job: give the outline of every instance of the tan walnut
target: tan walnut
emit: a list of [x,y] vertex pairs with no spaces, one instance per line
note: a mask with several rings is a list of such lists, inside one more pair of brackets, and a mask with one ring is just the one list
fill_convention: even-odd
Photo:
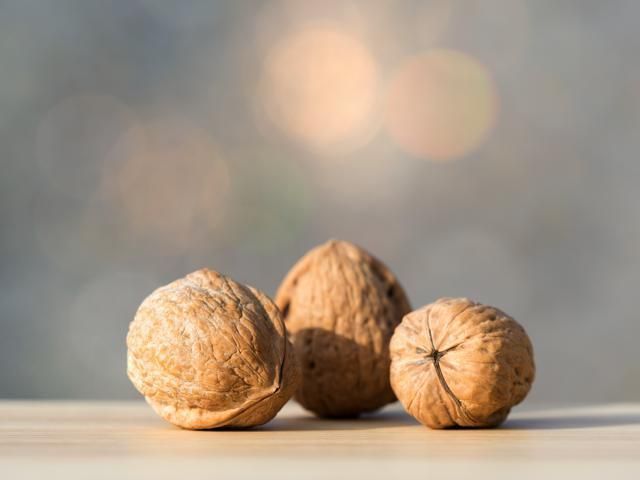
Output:
[[406,410],[420,422],[432,428],[463,427],[496,427],[505,420],[512,406],[521,402],[530,390],[535,372],[532,345],[525,331],[515,320],[496,308],[476,303],[464,298],[443,298],[405,316],[393,336],[390,347],[392,360],[390,374],[393,389]]
[[157,413],[171,423],[188,429],[208,429],[222,427],[248,427],[263,424],[271,420],[297,389],[299,375],[298,366],[279,311],[268,297],[260,291],[240,284],[212,270],[201,269],[156,290],[141,304],[130,326],[127,338],[129,378]]
[[348,242],[332,240],[313,249],[297,262],[285,278],[276,295],[276,303],[282,312],[302,368],[302,381],[294,397],[302,406],[320,416],[329,417],[352,417],[365,412],[370,412],[396,400],[389,382],[389,370],[390,360],[388,346],[392,333],[410,307],[404,291],[393,274],[378,260],[360,248]]

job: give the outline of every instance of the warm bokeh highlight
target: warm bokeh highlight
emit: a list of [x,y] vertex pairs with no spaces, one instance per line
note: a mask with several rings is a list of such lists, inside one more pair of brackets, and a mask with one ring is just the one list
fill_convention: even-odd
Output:
[[273,122],[286,134],[311,149],[329,153],[348,151],[361,144],[370,134],[372,127],[372,116],[378,91],[378,71],[375,61],[364,43],[354,35],[333,27],[321,26],[312,26],[288,34],[273,46],[264,63],[263,74],[259,93],[262,105],[269,119]]
[[178,117],[168,117],[152,120],[129,132],[112,152],[104,177],[103,194],[118,218],[133,237],[171,248],[186,249],[205,240],[225,214],[230,186],[229,171],[216,146],[207,132],[190,122]]
[[463,156],[478,147],[486,137],[494,124],[497,108],[497,94],[489,72],[479,63],[467,55],[453,50],[433,50],[423,55],[412,58],[399,68],[392,78],[389,86],[386,108],[386,125],[391,136],[402,149],[414,156],[434,160],[447,160]]

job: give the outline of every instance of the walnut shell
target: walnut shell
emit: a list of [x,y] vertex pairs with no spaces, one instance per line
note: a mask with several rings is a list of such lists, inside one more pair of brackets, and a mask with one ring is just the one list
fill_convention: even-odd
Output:
[[293,267],[284,280],[276,296],[276,303],[282,311],[302,368],[302,381],[294,397],[302,406],[320,416],[329,417],[352,417],[365,412],[370,412],[396,400],[389,382],[389,370],[390,360],[388,346],[393,331],[410,308],[405,293],[393,274],[378,260],[360,248],[348,242],[332,240],[310,251]]
[[271,300],[260,291],[240,284],[212,270],[201,269],[156,290],[142,302],[130,326],[127,338],[129,379],[161,417],[178,426],[191,429],[208,429],[222,427],[247,427],[259,425],[271,420],[292,395],[298,385],[299,371],[280,313]]
[[532,345],[525,331],[515,320],[496,308],[476,303],[464,298],[443,298],[405,316],[401,324],[394,333],[390,346],[392,362],[390,372],[392,387],[405,409],[420,422],[432,428],[463,427],[496,427],[505,420],[511,408],[525,399],[534,379],[535,371]]

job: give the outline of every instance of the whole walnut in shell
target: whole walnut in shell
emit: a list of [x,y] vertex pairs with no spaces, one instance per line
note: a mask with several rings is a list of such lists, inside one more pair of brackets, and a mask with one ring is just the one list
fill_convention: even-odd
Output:
[[395,331],[390,346],[392,360],[390,374],[393,389],[406,410],[420,422],[432,428],[463,427],[496,427],[505,420],[512,406],[521,402],[530,390],[535,372],[532,345],[525,331],[515,320],[496,308],[476,303],[464,298],[443,298],[405,316],[401,324]]
[[171,423],[188,429],[208,429],[222,427],[248,427],[263,424],[271,420],[292,395],[298,385],[299,371],[280,313],[271,300],[260,291],[240,284],[212,270],[201,269],[156,290],[141,304],[130,326],[127,338],[129,378],[157,413]]
[[394,275],[378,260],[360,248],[348,242],[332,240],[310,251],[293,267],[284,280],[276,296],[276,303],[282,312],[302,368],[302,381],[294,397],[302,406],[320,416],[329,417],[352,417],[365,412],[370,412],[396,400],[389,382],[389,370],[390,360],[388,346],[392,333],[410,307],[404,292]]

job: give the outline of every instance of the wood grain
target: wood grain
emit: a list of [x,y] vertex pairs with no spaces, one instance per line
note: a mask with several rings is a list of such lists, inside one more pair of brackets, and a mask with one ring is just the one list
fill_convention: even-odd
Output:
[[317,420],[294,404],[288,404],[274,421],[257,429],[242,431],[187,431],[171,426],[158,417],[142,402],[6,402],[0,402],[0,478],[175,478],[178,474],[186,478],[279,478],[387,478],[394,476],[465,478],[538,478],[545,476],[640,478],[640,404],[633,404],[549,409],[515,412],[501,428],[492,430],[430,430],[418,424],[396,405],[361,420]]

